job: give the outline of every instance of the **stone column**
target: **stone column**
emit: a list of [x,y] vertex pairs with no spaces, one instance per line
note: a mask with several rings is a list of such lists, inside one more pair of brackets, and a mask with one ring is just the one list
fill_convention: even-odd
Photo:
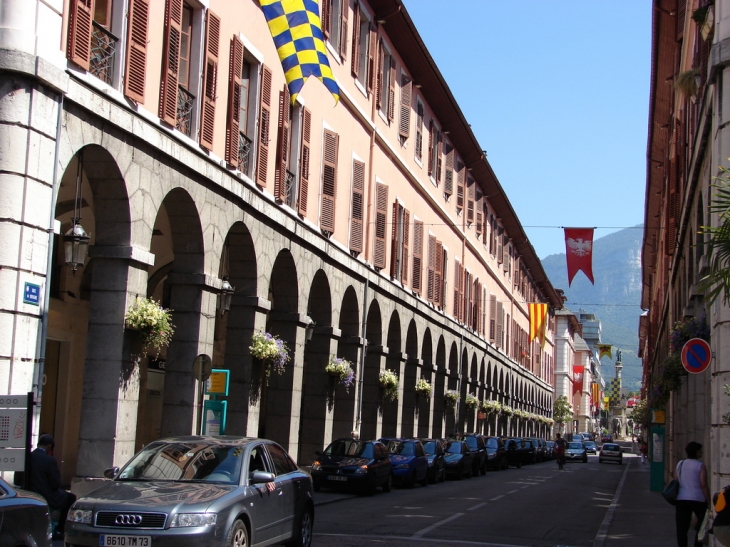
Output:
[[334,402],[332,432],[332,438],[349,437],[356,426],[356,408],[358,391],[361,379],[360,358],[364,345],[364,341],[361,337],[351,336],[343,337],[339,340],[337,355],[349,360],[353,363],[355,370],[355,385],[347,391],[339,389]]
[[362,410],[362,423],[360,433],[361,439],[376,439],[382,437],[382,419],[383,391],[379,384],[379,373],[385,369],[385,360],[389,350],[384,346],[368,346],[367,348],[361,406]]
[[425,438],[432,438],[433,433],[434,406],[436,403],[436,397],[443,399],[443,394],[438,395],[435,388],[436,380],[436,367],[431,364],[421,364],[419,360],[420,377],[425,379],[432,385],[432,396],[428,398],[419,395],[418,406],[418,421],[417,436]]
[[400,425],[400,436],[405,437],[412,437],[416,435],[416,421],[421,397],[416,395],[415,390],[415,385],[419,368],[422,366],[422,360],[405,355],[404,366],[402,366],[402,383],[403,393],[399,400],[399,415],[398,422]]
[[382,435],[386,437],[400,437],[401,426],[402,410],[404,390],[404,383],[405,361],[404,354],[400,352],[389,352],[386,357],[386,368],[394,372],[398,375],[399,383],[397,393],[397,399],[394,401],[383,399],[381,409],[383,429]]

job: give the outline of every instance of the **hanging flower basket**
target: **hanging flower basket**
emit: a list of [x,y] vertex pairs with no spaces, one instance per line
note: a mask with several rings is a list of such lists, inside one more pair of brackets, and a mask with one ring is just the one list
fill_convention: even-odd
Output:
[[503,405],[501,411],[502,414],[506,416],[511,416],[514,414],[514,410],[509,406],[507,405]]
[[381,372],[379,376],[379,384],[383,391],[384,398],[392,401],[398,399],[398,386],[399,380],[397,374],[390,370],[386,369]]
[[340,384],[347,390],[354,384],[355,373],[351,361],[338,357],[331,357],[329,363],[326,365],[325,370],[330,376],[337,378]]
[[415,390],[416,394],[423,396],[427,398],[430,398],[432,394],[432,387],[430,383],[424,378],[420,378],[415,385]]
[[167,347],[171,343],[174,332],[174,326],[171,320],[171,310],[163,308],[159,303],[152,299],[138,296],[132,305],[125,313],[125,325],[127,329],[139,331],[142,337],[143,349],[155,349],[159,352],[162,348]]
[[455,390],[447,390],[444,394],[444,399],[447,405],[451,407],[455,407],[460,397],[458,392]]
[[253,357],[259,359],[264,363],[266,377],[268,378],[272,369],[279,375],[283,374],[286,364],[290,361],[289,351],[285,343],[277,336],[272,335],[267,332],[254,332],[252,339],[252,345],[248,347]]
[[465,400],[465,404],[467,408],[471,410],[476,409],[479,405],[479,399],[475,396],[472,394],[467,394]]
[[488,414],[493,414],[498,413],[502,410],[502,405],[498,401],[492,400],[486,400],[481,402],[480,409],[484,412]]

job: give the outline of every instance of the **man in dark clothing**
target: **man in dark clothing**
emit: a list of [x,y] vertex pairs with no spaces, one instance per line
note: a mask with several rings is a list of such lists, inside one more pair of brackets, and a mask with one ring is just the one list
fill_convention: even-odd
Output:
[[63,539],[67,515],[71,505],[77,500],[75,495],[60,488],[60,472],[55,458],[50,455],[54,446],[53,436],[43,433],[39,438],[36,449],[31,454],[31,465],[29,485],[28,489],[39,494],[45,498],[51,510],[58,510],[60,514],[58,524],[54,532],[53,539]]

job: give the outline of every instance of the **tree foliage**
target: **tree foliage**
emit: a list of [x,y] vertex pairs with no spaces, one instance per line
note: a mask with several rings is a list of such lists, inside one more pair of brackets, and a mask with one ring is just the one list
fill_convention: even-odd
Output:
[[553,418],[556,423],[564,423],[572,419],[573,413],[571,406],[566,395],[561,395],[556,399],[554,403],[553,414]]
[[649,425],[649,411],[647,399],[643,399],[636,403],[633,409],[631,416],[635,425],[638,425],[647,428]]
[[716,178],[716,183],[711,186],[716,189],[709,206],[710,212],[718,215],[717,225],[702,226],[700,232],[703,237],[709,236],[708,247],[709,266],[707,275],[701,279],[700,286],[705,293],[705,300],[710,304],[714,303],[721,295],[724,303],[728,303],[730,299],[730,170],[720,166],[722,174]]

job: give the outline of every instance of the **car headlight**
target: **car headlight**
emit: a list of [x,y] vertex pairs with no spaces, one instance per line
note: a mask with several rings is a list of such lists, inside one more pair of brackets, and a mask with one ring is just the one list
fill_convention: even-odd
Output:
[[394,467],[397,469],[408,469],[409,467],[409,465],[407,464],[399,464]]
[[355,474],[367,474],[368,470],[368,466],[366,465],[362,465],[355,470]]
[[311,470],[313,471],[317,471],[321,470],[321,465],[319,461],[315,461],[312,465]]
[[174,516],[170,525],[170,527],[188,527],[211,526],[216,525],[217,513],[179,513]]
[[494,459],[496,457],[496,453],[488,453],[488,459]]
[[74,509],[72,508],[68,513],[67,517],[67,521],[88,524],[90,524],[92,520],[92,510]]

